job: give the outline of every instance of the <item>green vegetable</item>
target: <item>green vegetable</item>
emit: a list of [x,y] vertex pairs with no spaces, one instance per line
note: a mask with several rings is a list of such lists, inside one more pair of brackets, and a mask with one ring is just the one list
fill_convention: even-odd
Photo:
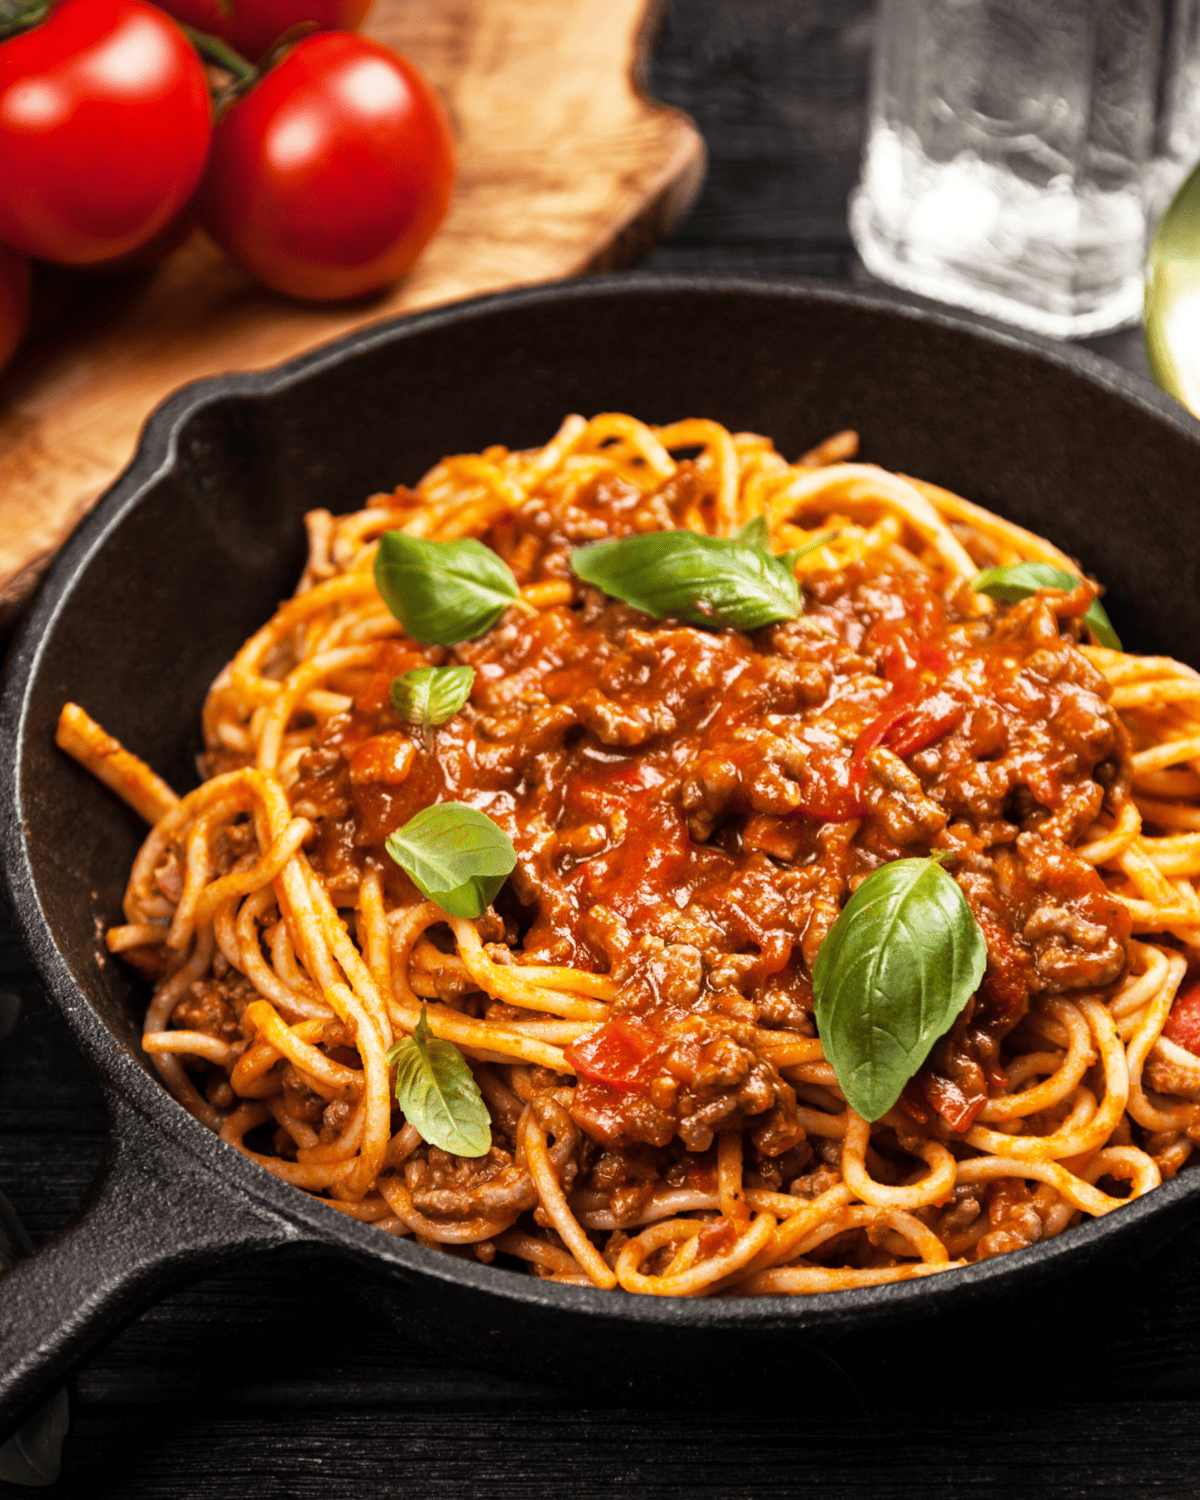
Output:
[[981,982],[987,959],[986,941],[960,889],[935,857],[894,861],[873,872],[852,895],[819,949],[813,972],[815,1015],[824,1051],[852,1108],[872,1123],[888,1111]]
[[765,517],[760,514],[753,517],[736,532],[731,540],[737,545],[751,548],[773,556],[768,526]]
[[419,889],[450,915],[471,919],[482,916],[516,864],[516,854],[510,838],[489,817],[459,802],[443,802],[424,809],[386,839],[386,851],[405,871]]
[[402,718],[427,730],[447,722],[459,712],[469,698],[475,674],[474,668],[467,666],[451,667],[427,667],[415,669],[395,678],[390,687],[391,702]]
[[[1004,602],[1016,602],[1032,595],[1040,589],[1049,588],[1073,591],[1080,582],[1080,578],[1052,564],[1037,562],[1023,562],[1017,564],[985,570],[972,579],[972,589]],[[1101,645],[1116,650],[1123,650],[1121,642],[1098,599],[1095,599],[1083,617],[1083,622]]]
[[381,537],[374,568],[374,578],[386,605],[410,636],[422,642],[449,645],[479,636],[492,627],[506,608],[521,597],[511,571],[499,556],[473,538],[439,543],[391,530]]
[[[760,515],[754,517],[740,528],[732,539],[736,545],[752,548],[773,557],[769,533],[765,517]],[[800,558],[840,536],[840,529],[834,528],[814,536],[801,547],[787,551],[779,556],[778,561],[791,572]]]
[[801,547],[789,550],[780,556],[779,561],[785,565],[789,571],[794,571],[795,565],[799,559],[840,536],[841,532],[839,528],[834,528],[813,537]]
[[578,578],[657,618],[670,614],[695,625],[728,626],[749,631],[775,621],[800,617],[803,608],[799,586],[787,563],[757,546],[766,523],[759,529],[752,520],[738,535],[748,540],[717,538],[684,530],[656,532],[588,545],[572,552],[571,565]]
[[425,1141],[457,1156],[484,1157],[492,1146],[490,1115],[470,1068],[454,1043],[433,1037],[427,1022],[425,1005],[413,1034],[394,1045],[387,1053],[387,1062],[396,1066],[395,1095],[407,1122],[411,1123]]

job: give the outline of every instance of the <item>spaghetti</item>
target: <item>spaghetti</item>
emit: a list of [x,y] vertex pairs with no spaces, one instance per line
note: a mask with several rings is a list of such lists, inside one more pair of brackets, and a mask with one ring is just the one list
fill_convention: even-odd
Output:
[[[1176,662],[1088,644],[1081,621],[1096,593],[1088,582],[998,606],[969,587],[979,569],[1033,560],[1076,570],[1051,544],[944,490],[855,462],[857,438],[843,433],[789,465],[765,438],[694,419],[658,429],[615,414],[569,419],[543,449],[455,457],[354,515],[309,514],[310,558],[297,592],[238,652],[207,695],[202,784],[181,799],[73,704],[64,709],[58,741],[152,822],[107,946],[153,982],[143,1044],[179,1102],[266,1170],[381,1231],[567,1283],[662,1295],[813,1293],[924,1276],[1032,1243],[1143,1194],[1187,1164],[1200,1133],[1200,990],[1184,983],[1200,945],[1200,674]],[[812,962],[850,892],[886,861],[943,850],[989,946],[982,985],[887,1114],[871,1125],[848,1106],[813,1023]],[[681,527],[727,537],[762,515],[777,553],[824,539],[796,559],[806,614],[749,634],[656,621],[581,584],[568,567],[571,547],[599,538]],[[521,597],[485,635],[447,650],[405,638],[371,577],[376,540],[391,529],[434,540],[478,538],[505,559]],[[420,808],[454,799],[483,810],[512,837],[519,864],[491,910],[471,922],[424,899],[382,846]],[[480,1159],[455,1158],[426,1142],[393,1102],[387,1052],[418,1024],[424,1006],[431,1031],[466,1055],[492,1119],[492,1149]],[[450,661],[476,669],[472,700],[429,740],[400,720],[388,697],[397,674]]]

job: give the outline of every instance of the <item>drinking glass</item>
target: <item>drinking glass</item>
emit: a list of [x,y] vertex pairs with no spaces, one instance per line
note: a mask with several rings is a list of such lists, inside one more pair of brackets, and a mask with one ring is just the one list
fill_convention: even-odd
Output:
[[1180,22],[1163,23],[1171,0],[880,0],[870,113],[860,184],[851,199],[851,231],[866,266],[887,282],[1055,337],[1085,337],[1135,323],[1139,317],[1151,183],[1161,196],[1174,168],[1163,154],[1160,116],[1179,67]]

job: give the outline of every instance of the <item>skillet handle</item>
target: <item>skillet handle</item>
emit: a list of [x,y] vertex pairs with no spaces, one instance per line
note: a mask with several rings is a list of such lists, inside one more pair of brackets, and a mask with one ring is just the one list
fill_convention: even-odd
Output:
[[0,1276],[0,1443],[101,1343],[169,1287],[249,1253],[301,1241],[302,1231],[224,1184],[211,1169],[160,1132],[124,1100],[110,1092],[112,1135],[105,1175],[81,1219]]

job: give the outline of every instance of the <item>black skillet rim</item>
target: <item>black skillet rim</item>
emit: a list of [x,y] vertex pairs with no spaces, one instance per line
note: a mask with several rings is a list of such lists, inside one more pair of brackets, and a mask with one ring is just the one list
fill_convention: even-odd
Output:
[[1200,1198],[1200,1172],[1183,1174],[1107,1218],[1089,1220],[1051,1240],[976,1265],[884,1286],[793,1298],[677,1299],[629,1296],[559,1285],[438,1255],[338,1214],[259,1168],[192,1118],[114,1037],[76,985],[38,899],[23,834],[20,757],[29,698],[45,642],[99,545],[177,460],[177,439],[193,413],[217,400],[264,398],[372,349],[430,330],[528,306],[604,298],[695,296],[728,293],[762,298],[824,302],[942,328],[1034,357],[1117,396],[1200,445],[1200,423],[1148,383],[1081,349],[1016,335],[969,316],[913,305],[886,291],[848,291],[816,280],[770,281],[625,273],[501,292],[371,325],[305,356],[268,370],[208,378],[184,387],[150,415],[130,464],[66,543],[43,585],[8,659],[0,716],[0,762],[14,767],[0,790],[0,865],[19,930],[42,980],[104,1087],[131,1103],[141,1117],[245,1198],[295,1227],[304,1238],[413,1279],[440,1283],[570,1317],[609,1322],[719,1330],[843,1331],[971,1303],[1015,1285],[1027,1286],[1137,1236],[1149,1220],[1172,1219],[1189,1200]]

